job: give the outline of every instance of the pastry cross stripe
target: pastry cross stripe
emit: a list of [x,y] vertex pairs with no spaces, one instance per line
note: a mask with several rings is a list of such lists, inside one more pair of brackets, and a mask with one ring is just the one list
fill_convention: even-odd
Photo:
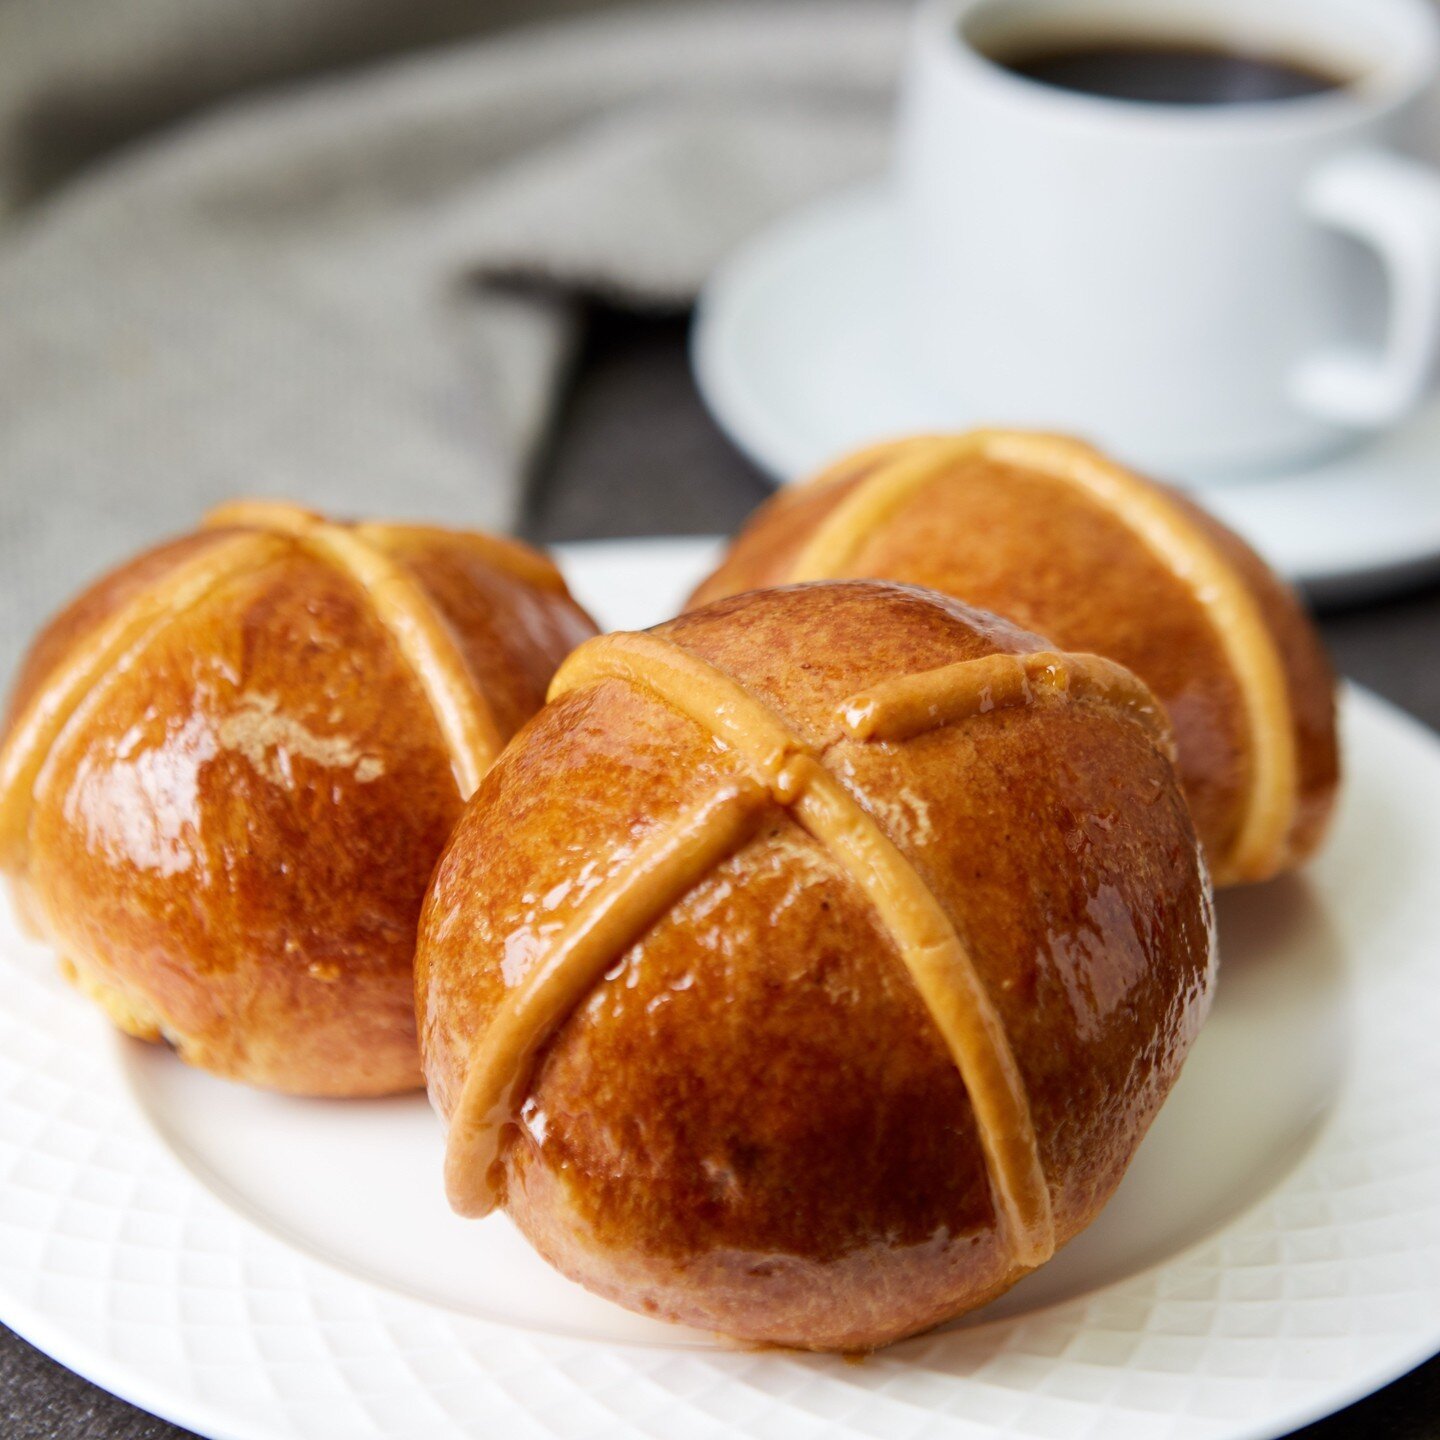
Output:
[[350,578],[364,592],[378,621],[391,636],[425,694],[445,742],[461,798],[468,800],[504,743],[490,708],[445,618],[410,570],[378,544],[385,526],[350,527],[334,524],[298,507],[270,502],[237,502],[212,511],[205,519],[206,528],[241,526],[286,536]]
[[[498,1204],[502,1139],[522,1103],[536,1056],[609,966],[696,883],[749,839],[764,808],[780,804],[825,849],[867,898],[892,941],[966,1084],[986,1159],[995,1207],[1018,1265],[1033,1268],[1053,1254],[1055,1239],[1050,1197],[1024,1087],[1004,1027],[946,911],[905,856],[806,743],[769,707],[726,674],[674,642],[652,634],[617,634],[590,640],[571,655],[551,682],[550,699],[612,678],[650,692],[701,726],[743,762],[746,773],[656,833],[575,905],[529,973],[507,992],[476,1045],[451,1122],[446,1161],[447,1193],[459,1212],[479,1216]],[[1097,657],[1040,652],[1032,655],[993,655],[890,682],[851,698],[838,711],[837,725],[856,739],[903,738],[989,710],[1035,703],[1045,696],[1111,704],[1163,746],[1169,734],[1159,704],[1130,672]]]
[[1088,445],[1059,436],[984,430],[954,437],[920,437],[867,449],[816,477],[810,484],[836,483],[868,467],[868,473],[821,522],[791,566],[791,582],[839,577],[848,570],[865,539],[959,460],[979,456],[1043,474],[1077,488],[1128,528],[1190,592],[1216,635],[1241,692],[1250,750],[1251,784],[1230,854],[1210,857],[1218,883],[1265,877],[1284,859],[1297,807],[1298,761],[1285,666],[1264,616],[1239,574],[1194,523],[1157,488],[1111,462]]
[[999,653],[897,678],[852,697],[842,709],[840,718],[845,734],[856,740],[897,741],[983,713],[1031,703],[1041,691],[1064,693],[1077,700],[1095,699],[1124,708],[1146,729],[1157,746],[1173,759],[1173,739],[1162,707],[1145,684],[1125,668],[1102,657],[1080,653],[1044,651],[1020,655]]
[[395,544],[409,537],[434,539],[469,550],[489,566],[534,587],[568,597],[568,589],[560,571],[548,558],[521,543],[505,537],[482,532],[447,529],[419,524],[365,521],[348,526],[350,533],[384,551],[391,552]]

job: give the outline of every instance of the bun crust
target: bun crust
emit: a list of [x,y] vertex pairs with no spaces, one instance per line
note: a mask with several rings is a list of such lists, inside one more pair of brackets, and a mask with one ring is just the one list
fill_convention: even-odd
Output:
[[[1115,1187],[1179,1068],[1207,1008],[1214,959],[1208,881],[1152,696],[1117,667],[1052,653],[1046,641],[936,594],[872,581],[797,586],[731,598],[637,636],[591,641],[561,667],[550,700],[485,778],[438,865],[422,917],[415,965],[422,1051],[432,1099],[450,1124],[447,1176],[453,1203],[472,1214],[500,1202],[541,1253],[566,1274],[622,1305],[750,1340],[821,1349],[869,1349],[933,1325],[996,1296],[1090,1221]],[[986,681],[947,723],[921,723],[902,702],[914,675],[938,673],[952,693],[979,667]],[[910,732],[884,739],[882,719]]]
[[341,1096],[389,1094],[421,1083],[413,1017],[413,933],[426,883],[456,816],[502,740],[542,703],[548,678],[567,651],[594,630],[545,559],[511,542],[418,526],[331,525],[291,506],[230,506],[199,533],[158,547],[105,577],[60,614],[37,640],[17,682],[0,752],[0,858],[32,927],[61,954],[63,968],[131,1035],[172,1043],[184,1060],[224,1076],[293,1093]]
[[[1304,861],[1322,840],[1339,782],[1333,676],[1318,636],[1293,593],[1244,542],[1181,495],[1135,476],[1080,442],[1047,435],[988,431],[955,437],[919,437],[863,451],[763,505],[689,603],[696,607],[744,590],[820,578],[876,577],[935,588],[1046,634],[1064,648],[1105,654],[1141,676],[1166,707],[1176,733],[1182,779],[1217,885],[1262,880]],[[1291,773],[1270,823],[1253,824],[1256,796],[1278,767]],[[1275,691],[1279,704],[1264,704],[1266,686]]]

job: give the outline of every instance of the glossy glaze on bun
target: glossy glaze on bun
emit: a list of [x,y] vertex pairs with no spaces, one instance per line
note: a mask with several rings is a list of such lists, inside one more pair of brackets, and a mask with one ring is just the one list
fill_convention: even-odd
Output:
[[421,919],[415,966],[422,1051],[431,1098],[448,1123],[447,1184],[453,1206],[475,1216],[501,1204],[544,1257],[569,1276],[624,1306],[753,1341],[841,1351],[874,1347],[940,1323],[997,1295],[1086,1225],[1110,1196],[1177,1073],[1206,1010],[1214,967],[1209,884],[1157,703],[1135,676],[1098,657],[1058,653],[1043,639],[935,593],[871,581],[797,586],[737,596],[642,633],[590,640],[560,668],[549,700],[483,780],[437,868]]
[[1108,655],[1141,676],[1166,706],[1175,730],[1182,778],[1217,885],[1263,880],[1303,862],[1322,841],[1338,785],[1333,674],[1316,632],[1295,596],[1245,543],[1182,495],[1135,475],[1079,441],[1027,432],[981,431],[965,435],[916,437],[861,451],[762,506],[691,601],[695,607],[749,589],[815,579],[873,577],[927,586],[1009,617],[1068,648]]
[[551,563],[512,541],[426,526],[330,523],[292,506],[258,503],[225,507],[200,531],[136,557],[85,592],[38,637],[18,679],[0,749],[0,859],[29,925],[58,951],[64,970],[130,1035],[172,1043],[184,1060],[231,1078],[294,1093],[337,1096],[388,1094],[420,1084],[411,974],[415,920],[435,860],[463,804],[506,739],[541,703],[554,667],[595,628],[571,600]]

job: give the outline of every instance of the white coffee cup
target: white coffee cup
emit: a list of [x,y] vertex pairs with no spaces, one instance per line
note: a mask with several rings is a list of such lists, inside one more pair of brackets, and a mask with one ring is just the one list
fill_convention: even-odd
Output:
[[[1440,347],[1440,175],[1403,153],[1440,65],[1440,23],[1428,0],[929,0],[918,11],[903,89],[897,156],[915,351],[960,424],[1023,424],[1083,433],[1156,470],[1199,481],[1299,465],[1356,436],[1398,423],[1430,390]],[[1112,39],[1206,42],[1315,65],[1349,83],[1316,96],[1234,105],[1174,105],[1094,97],[1029,80],[994,62],[1021,41]]]

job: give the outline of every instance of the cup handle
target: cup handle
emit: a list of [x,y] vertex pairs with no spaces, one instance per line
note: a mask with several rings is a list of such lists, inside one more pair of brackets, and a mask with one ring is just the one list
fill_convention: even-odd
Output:
[[1326,351],[1301,363],[1293,377],[1292,397],[1305,409],[1343,425],[1368,429],[1392,424],[1413,409],[1428,390],[1440,351],[1440,172],[1397,154],[1377,150],[1346,153],[1322,165],[1311,177],[1302,199],[1311,217],[1374,248],[1387,272],[1389,296],[1386,338],[1378,354],[1367,354],[1357,348]]

